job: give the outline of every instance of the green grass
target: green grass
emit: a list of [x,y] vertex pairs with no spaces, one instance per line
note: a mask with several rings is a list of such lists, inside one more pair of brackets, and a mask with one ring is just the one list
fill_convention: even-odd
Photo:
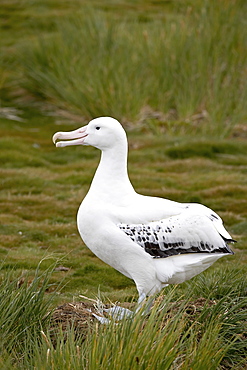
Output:
[[1,296],[1,300],[0,307],[1,311],[0,324],[0,352],[6,354],[11,353],[16,359],[27,350],[28,345],[30,351],[32,344],[42,327],[48,319],[48,310],[51,302],[52,294],[48,300],[44,300],[45,292],[53,288],[49,280],[52,269],[47,269],[45,273],[40,272],[38,265],[34,278],[30,279],[29,274],[24,274],[20,277],[16,278],[14,270],[8,272],[1,276],[0,286]]
[[[93,9],[78,8],[78,14],[56,23],[57,33],[48,37],[42,37],[28,45],[24,50],[22,61],[26,78],[23,85],[31,94],[65,110],[70,110],[87,118],[103,115],[110,115],[127,120],[138,120],[144,107],[150,107],[151,113],[160,112],[164,114],[160,121],[170,122],[170,127],[186,121],[188,128],[198,130],[197,125],[202,126],[205,132],[219,136],[225,136],[237,122],[243,122],[245,118],[246,84],[243,83],[245,71],[246,58],[243,11],[242,6],[223,1],[221,7],[217,2],[202,2],[202,7],[188,7],[184,14],[166,14],[163,19],[151,18],[144,22],[137,18],[129,17],[117,20]],[[169,117],[169,111],[176,119]]]
[[[92,324],[80,335],[74,330],[73,325],[67,329],[66,340],[63,332],[59,331],[51,337],[49,326],[49,318],[46,314],[49,302],[45,297],[45,293],[50,287],[49,279],[52,273],[51,269],[41,274],[38,269],[34,278],[31,282],[27,280],[28,276],[23,276],[22,284],[9,273],[4,278],[0,283],[1,305],[0,331],[2,356],[0,362],[4,369],[56,369],[60,368],[73,369],[104,369],[108,368],[117,369],[187,369],[240,369],[245,367],[246,335],[246,318],[247,313],[246,282],[238,272],[233,273],[229,270],[219,276],[209,275],[207,280],[202,278],[189,282],[181,292],[180,287],[168,289],[165,297],[160,296],[148,316],[138,313],[134,319],[125,319],[117,324],[101,325],[97,323]],[[202,301],[195,300],[198,295],[198,289],[205,294],[206,300]],[[226,285],[226,279],[232,282],[232,286]],[[49,299],[54,299],[54,292]]]
[[[68,1],[48,0],[5,0],[1,2],[0,16],[2,20],[0,70],[0,249],[1,263],[0,367],[4,369],[106,369],[150,368],[165,369],[241,369],[245,367],[244,357],[246,310],[247,175],[246,97],[245,2],[240,0],[218,2],[207,0],[162,2],[158,1],[92,1],[88,4],[79,0]],[[43,318],[49,310],[65,302],[78,301],[81,294],[95,299],[100,288],[104,300],[127,302],[138,299],[134,283],[96,258],[81,241],[76,228],[76,212],[90,185],[100,155],[97,149],[77,147],[57,150],[50,140],[55,131],[74,129],[88,122],[90,118],[103,114],[119,118],[128,132],[130,149],[129,172],[134,186],[139,193],[167,198],[181,202],[201,202],[219,213],[232,236],[239,242],[233,246],[236,255],[222,259],[203,274],[177,287],[164,290],[165,297],[159,299],[149,318],[143,317],[107,327],[97,326],[84,342],[68,329],[68,340],[64,344],[62,332],[57,339],[59,345],[55,348],[49,341],[49,322]],[[193,303],[205,298],[207,303],[191,314]],[[54,262],[69,269],[61,272],[54,268]],[[47,342],[41,334],[41,329],[45,332]],[[25,282],[17,288],[19,281]]]
[[[60,109],[88,118],[103,115],[112,115],[125,121],[145,123],[149,127],[157,129],[157,114],[160,128],[174,131],[182,129],[222,137],[226,136],[236,124],[243,124],[246,119],[245,103],[246,99],[246,50],[245,46],[246,32],[244,25],[246,5],[242,0],[216,2],[198,0],[192,4],[184,2],[171,2],[171,5],[137,1],[133,6],[127,1],[116,7],[105,1],[105,7],[93,1],[90,8],[79,1],[73,1],[69,8],[64,2],[59,6],[57,2],[35,2],[24,8],[25,0],[19,7],[19,21],[13,11],[9,17],[10,5],[3,8],[3,17],[9,14],[4,28],[11,29],[17,40],[14,46],[5,45],[3,61],[3,91],[8,92],[10,86],[21,104],[46,103],[51,110]],[[27,27],[22,27],[25,20]]]

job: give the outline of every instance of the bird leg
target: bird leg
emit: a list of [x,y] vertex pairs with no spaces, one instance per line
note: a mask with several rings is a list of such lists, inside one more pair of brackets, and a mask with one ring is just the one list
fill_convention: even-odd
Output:
[[141,293],[138,300],[137,307],[135,311],[136,312],[137,312],[141,309],[143,310],[142,315],[146,315],[150,312],[154,299],[155,298],[148,298],[148,300],[145,299],[147,298],[145,293]]

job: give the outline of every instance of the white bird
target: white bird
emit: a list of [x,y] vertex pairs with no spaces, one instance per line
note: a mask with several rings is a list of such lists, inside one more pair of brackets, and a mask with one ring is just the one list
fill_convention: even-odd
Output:
[[139,294],[138,305],[142,303],[146,297],[156,293],[169,284],[178,284],[190,279],[206,269],[222,256],[234,254],[227,244],[234,241],[224,227],[221,218],[212,210],[200,204],[192,203],[180,203],[161,198],[141,195],[135,191],[129,179],[127,169],[127,159],[128,145],[125,131],[118,121],[110,117],[101,117],[92,120],[86,126],[70,132],[58,132],[54,134],[53,141],[57,147],[63,147],[71,145],[91,145],[101,150],[101,159],[90,188],[79,208],[77,222],[80,235],[84,242],[91,251],[102,260],[135,282]]

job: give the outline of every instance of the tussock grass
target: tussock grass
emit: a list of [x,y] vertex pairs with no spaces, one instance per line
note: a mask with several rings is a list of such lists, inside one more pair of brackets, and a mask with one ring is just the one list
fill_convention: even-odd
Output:
[[[200,293],[205,292],[205,288],[210,289],[210,283],[202,280],[196,283],[191,282],[181,293],[180,287],[168,289],[167,295],[158,297],[149,315],[144,315],[141,311],[132,319],[126,319],[116,323],[112,322],[108,325],[102,325],[97,322],[88,326],[88,336],[84,330],[81,334],[73,330],[73,324],[66,331],[66,338],[63,332],[58,330],[51,339],[49,332],[48,319],[46,315],[50,301],[44,294],[48,287],[52,269],[48,269],[45,273],[37,273],[31,283],[20,284],[21,279],[13,279],[10,274],[5,275],[0,284],[1,298],[1,324],[0,329],[1,340],[2,364],[12,364],[8,368],[24,369],[28,368],[43,369],[56,369],[60,368],[81,369],[138,369],[142,368],[163,369],[223,369],[234,368],[239,369],[245,365],[246,335],[245,323],[247,314],[247,299],[243,287],[245,283],[240,275],[230,270],[218,278],[219,285],[210,290],[206,300],[193,300],[193,295],[197,295],[196,290],[200,288]],[[222,291],[221,284],[227,281],[231,281],[227,290]],[[218,290],[218,297],[214,296]],[[221,298],[219,292],[224,294]]]
[[34,278],[25,273],[17,278],[14,269],[4,273],[1,267],[0,286],[0,293],[1,297],[0,306],[0,347],[1,353],[10,354],[14,358],[19,359],[27,350],[31,351],[36,336],[39,336],[39,332],[48,320],[48,308],[51,302],[52,295],[46,300],[44,300],[45,292],[51,288],[50,278],[54,267],[41,272],[38,266],[35,272]]
[[244,107],[247,95],[245,70],[246,56],[244,40],[246,36],[244,24],[244,3],[237,0],[233,2],[226,1],[216,2],[209,0],[195,3],[200,6],[189,6],[176,17],[166,16],[162,19],[152,18],[143,23],[137,18],[115,19],[93,9],[78,7],[78,11],[67,19],[60,19],[57,25],[57,32],[53,36],[41,38],[34,43],[27,45],[22,60],[26,75],[24,86],[33,94],[57,107],[73,111],[88,118],[104,115],[110,115],[120,119],[138,120],[144,107],[149,106],[151,110],[145,120],[148,126],[152,126],[154,112],[161,112],[161,122],[171,129],[185,125],[187,132],[191,129],[195,132],[203,127],[203,131],[218,136],[225,136],[236,123],[242,123],[246,117]]

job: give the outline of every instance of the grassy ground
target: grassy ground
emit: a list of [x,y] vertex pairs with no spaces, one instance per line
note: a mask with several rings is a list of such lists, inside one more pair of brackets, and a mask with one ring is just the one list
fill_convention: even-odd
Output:
[[[130,301],[137,294],[132,282],[97,259],[82,243],[76,229],[76,211],[88,189],[99,159],[99,152],[92,148],[70,148],[58,151],[50,141],[54,131],[71,130],[85,124],[91,117],[110,114],[123,122],[128,132],[130,146],[129,171],[134,186],[139,193],[164,197],[183,202],[200,202],[212,208],[221,215],[228,230],[238,242],[234,247],[235,255],[217,262],[208,272],[188,283],[177,287],[170,299],[175,300],[194,292],[193,298],[207,297],[221,285],[223,290],[211,298],[222,304],[221,298],[231,295],[227,310],[232,310],[238,299],[247,294],[240,282],[246,274],[247,210],[247,148],[246,113],[244,106],[246,99],[246,50],[244,44],[245,30],[243,26],[245,1],[232,1],[158,2],[140,1],[104,2],[92,1],[89,9],[82,1],[1,1],[0,14],[2,21],[1,39],[0,78],[1,103],[0,110],[0,200],[1,204],[0,231],[1,276],[7,276],[12,270],[10,281],[32,283],[41,260],[39,271],[43,274],[57,262],[56,268],[49,271],[49,282],[42,297],[52,307],[67,301],[78,300],[80,294],[94,298],[100,290],[110,301]],[[183,368],[204,369],[197,365],[195,352],[199,353],[197,330],[191,337],[189,355],[192,362],[183,362]],[[207,364],[205,369],[221,367],[223,357],[235,368],[242,366],[241,359],[233,356],[233,348],[227,353],[217,352],[217,367]],[[170,357],[172,364],[176,357],[181,359],[185,355],[183,331],[180,326],[180,336],[172,338],[179,345]],[[43,342],[43,349],[32,365],[38,368],[55,368],[42,366],[47,350]],[[91,357],[91,369],[106,368],[104,357],[99,368],[96,361],[98,351],[92,346],[94,338],[88,348],[94,348],[95,357]],[[34,323],[38,323],[45,309],[39,302]],[[72,368],[87,368],[84,359],[79,356]],[[218,329],[227,343],[228,334],[220,329],[223,324],[219,321]],[[137,366],[140,355],[132,364],[126,362],[126,368]],[[157,368],[170,368],[159,359]],[[4,363],[11,368],[12,359],[7,356]],[[54,362],[59,369],[58,354],[54,352]],[[185,326],[190,324],[182,319],[179,312],[177,317]],[[147,368],[147,360],[142,361],[140,367]],[[111,354],[113,369],[118,367]],[[7,284],[10,290],[15,294],[15,287]],[[132,326],[133,339],[138,330]],[[214,344],[220,336],[216,329]],[[204,342],[209,334],[205,328]],[[0,336],[9,338],[3,330]],[[240,322],[242,318],[235,316],[234,320]],[[174,330],[170,322],[170,327],[169,334]]]

